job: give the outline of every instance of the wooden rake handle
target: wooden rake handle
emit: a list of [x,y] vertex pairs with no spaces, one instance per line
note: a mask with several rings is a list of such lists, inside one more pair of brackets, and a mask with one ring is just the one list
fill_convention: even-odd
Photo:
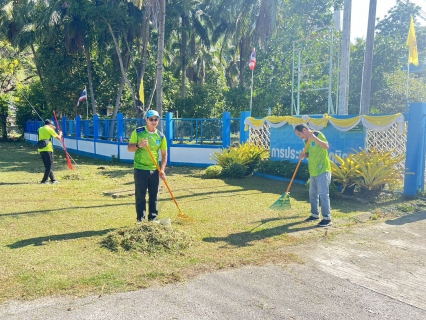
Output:
[[[181,211],[181,210],[170,188],[166,180],[167,179],[163,179],[164,182],[171,196],[179,211],[180,213]],[[157,162],[154,158],[152,153],[148,146],[146,148],[159,173],[161,176],[161,170]]]
[[[300,158],[298,162],[292,177],[286,191],[286,194],[290,193],[289,192],[295,177],[298,170],[301,162],[302,162],[302,158]],[[309,141],[308,141],[305,146],[303,150],[303,153],[305,153],[309,144]]]

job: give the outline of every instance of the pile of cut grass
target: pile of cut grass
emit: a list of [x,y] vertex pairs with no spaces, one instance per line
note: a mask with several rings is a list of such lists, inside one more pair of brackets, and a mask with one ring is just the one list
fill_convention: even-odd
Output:
[[169,226],[165,226],[161,224],[152,222],[135,225],[131,227],[122,228],[109,233],[101,242],[101,246],[117,252],[120,251],[129,251],[152,255],[164,253],[171,254],[176,254],[190,247],[191,241],[190,236],[183,232],[175,229]]

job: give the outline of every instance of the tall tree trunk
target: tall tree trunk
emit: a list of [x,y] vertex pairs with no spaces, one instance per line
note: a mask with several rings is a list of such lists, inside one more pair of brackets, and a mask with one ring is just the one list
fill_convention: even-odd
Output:
[[114,34],[111,26],[108,21],[104,18],[114,42],[119,61],[120,67],[121,72],[125,82],[129,87],[130,88],[134,103],[134,107],[135,111],[139,109],[138,108],[136,101],[136,97],[135,92],[132,85],[127,76],[126,72],[121,55],[121,54],[117,40]]
[[242,88],[244,85],[244,69],[247,65],[248,57],[245,56],[248,51],[249,40],[247,36],[243,36],[240,41],[240,46],[239,50],[240,54],[239,69],[240,76],[239,83]]
[[184,12],[181,16],[182,21],[182,25],[181,46],[181,57],[182,73],[181,90],[182,98],[185,99],[186,93],[186,75],[187,61],[186,57],[187,35],[188,17]]
[[37,62],[37,55],[34,47],[31,43],[30,47],[33,54],[34,59],[33,60],[36,67],[37,73],[40,79],[42,86],[43,88],[43,79],[44,81],[41,70]]
[[[164,49],[165,27],[165,14],[166,16],[165,7],[165,0],[159,0],[159,21],[158,44],[157,60],[156,81],[156,85],[157,89],[156,96],[156,102],[157,110],[162,117],[162,98],[163,88],[162,84],[163,70],[163,53]],[[161,122],[159,125],[161,126]]]
[[344,3],[343,26],[342,42],[341,49],[341,68],[340,75],[338,115],[347,115],[348,113],[349,82],[350,62],[350,38],[351,16],[351,10],[352,0],[345,0]]
[[[139,91],[140,85],[144,78],[144,74],[146,69],[146,60],[148,44],[150,26],[149,25],[149,19],[150,15],[151,5],[150,1],[147,1],[145,5],[145,9],[143,18],[142,29],[142,41],[141,60],[140,73],[139,71],[138,81],[137,86],[138,84],[138,93]],[[144,103],[142,106],[142,110],[138,109],[138,117],[143,117],[143,115],[146,109],[146,99]]]
[[[193,31],[191,32],[190,41],[190,60],[192,63],[195,59],[196,48],[195,43],[195,32]],[[195,77],[194,66],[191,64],[187,69],[187,78],[194,82],[196,81]]]
[[[124,86],[124,77],[122,76],[121,75],[119,87],[117,93],[116,99],[113,112],[112,119],[115,120],[117,116],[120,104],[122,94]],[[109,135],[110,139],[112,140],[115,127],[115,121],[112,121],[111,123]],[[117,137],[118,139],[121,137]]]
[[2,138],[5,142],[6,141],[8,136],[7,135],[7,126],[6,121],[7,117],[7,113],[5,114],[0,114],[0,122],[2,130]]
[[88,76],[89,88],[91,100],[92,108],[92,116],[96,114],[97,114],[97,107],[94,96],[93,83],[92,77],[91,66],[90,50],[88,45],[84,45],[84,50],[86,59]]
[[367,33],[366,46],[364,58],[364,62],[362,80],[361,96],[360,107],[360,115],[365,115],[369,114],[370,110],[371,88],[372,69],[373,61],[373,52],[374,42],[375,24],[376,14],[377,0],[370,0],[369,15]]

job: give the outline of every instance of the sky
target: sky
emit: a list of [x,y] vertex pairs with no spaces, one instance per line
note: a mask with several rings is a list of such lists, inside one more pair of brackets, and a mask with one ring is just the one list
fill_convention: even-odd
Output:
[[[353,40],[356,38],[366,38],[368,21],[369,8],[369,4],[370,0],[352,0],[351,21],[351,39]],[[376,17],[382,19],[388,12],[392,7],[396,5],[396,0],[377,0]],[[423,8],[421,9],[426,12],[426,0],[411,0],[409,1]],[[426,25],[426,21],[419,19],[416,21],[422,25]]]

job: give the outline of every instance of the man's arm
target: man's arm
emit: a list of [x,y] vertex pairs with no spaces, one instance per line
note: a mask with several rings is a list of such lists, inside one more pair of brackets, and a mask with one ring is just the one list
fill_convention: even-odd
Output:
[[309,136],[309,140],[312,141],[316,142],[320,147],[327,150],[329,149],[329,145],[327,141],[324,141],[318,138],[318,136],[313,133],[315,132],[311,132],[311,135]]
[[161,149],[161,166],[160,171],[161,169],[160,175],[161,179],[165,180],[165,170],[167,163],[167,149]]
[[61,130],[59,130],[59,134],[55,137],[59,142],[62,138],[62,136],[63,134]]

